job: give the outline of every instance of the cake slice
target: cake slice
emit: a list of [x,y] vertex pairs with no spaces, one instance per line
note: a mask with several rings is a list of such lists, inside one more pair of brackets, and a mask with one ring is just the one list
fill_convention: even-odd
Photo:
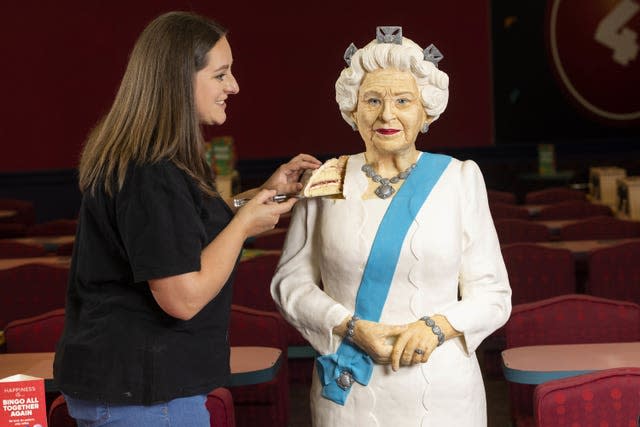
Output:
[[303,184],[303,188],[300,194],[305,197],[312,197],[342,194],[343,184],[348,156],[345,155],[338,158],[331,158],[321,165],[318,169],[305,171],[301,179],[301,183]]

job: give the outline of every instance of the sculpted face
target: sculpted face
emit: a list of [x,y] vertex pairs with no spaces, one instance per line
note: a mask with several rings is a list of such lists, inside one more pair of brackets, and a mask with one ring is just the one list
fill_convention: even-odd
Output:
[[352,116],[365,143],[368,152],[373,152],[393,154],[415,148],[415,141],[420,130],[427,120],[427,116],[422,105],[416,82],[411,73],[393,68],[386,68],[367,73],[364,78],[359,89],[357,106]]

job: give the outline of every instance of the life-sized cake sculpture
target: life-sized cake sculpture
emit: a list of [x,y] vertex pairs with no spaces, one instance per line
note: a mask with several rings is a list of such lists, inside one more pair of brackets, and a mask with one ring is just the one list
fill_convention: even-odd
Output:
[[328,160],[320,167],[314,170],[307,170],[303,175],[301,179],[303,186],[301,193],[302,196],[309,197],[333,195],[342,193],[345,172],[348,156],[341,156],[338,158],[332,158]]

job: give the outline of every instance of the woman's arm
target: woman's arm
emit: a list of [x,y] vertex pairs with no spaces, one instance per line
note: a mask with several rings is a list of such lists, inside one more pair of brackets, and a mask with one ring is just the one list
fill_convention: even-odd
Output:
[[289,212],[296,200],[292,199],[282,203],[267,203],[268,199],[276,195],[274,190],[262,190],[246,205],[240,209],[229,224],[204,249],[201,254],[201,270],[163,278],[148,280],[153,295],[160,307],[168,314],[179,319],[188,320],[194,316],[210,301],[217,295],[228,279],[235,265],[236,259],[242,248],[244,241],[249,237],[271,229],[275,226],[281,214]]

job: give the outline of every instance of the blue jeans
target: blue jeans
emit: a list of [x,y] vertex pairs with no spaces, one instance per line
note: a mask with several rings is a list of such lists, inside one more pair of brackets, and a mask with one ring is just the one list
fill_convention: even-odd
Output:
[[97,427],[101,426],[120,427],[210,427],[210,419],[208,411],[205,405],[206,395],[199,395],[176,399],[166,402],[150,405],[114,405],[103,402],[95,402],[76,399],[64,395],[70,415],[75,418],[79,427]]

